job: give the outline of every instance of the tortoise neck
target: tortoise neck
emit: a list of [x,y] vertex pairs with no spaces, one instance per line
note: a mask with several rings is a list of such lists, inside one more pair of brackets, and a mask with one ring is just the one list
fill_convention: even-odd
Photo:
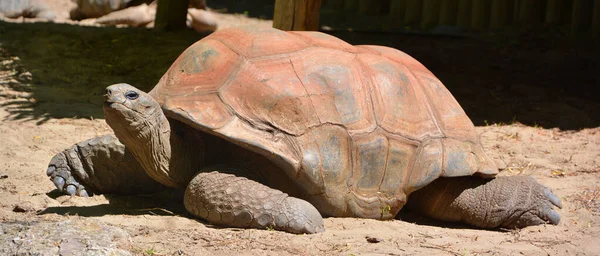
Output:
[[[132,139],[123,141],[126,147],[130,149],[132,153],[150,177],[164,185],[169,187],[180,188],[187,186],[197,169],[202,161],[203,156],[193,147],[204,146],[197,141],[186,138],[188,134],[181,131],[181,125],[172,123],[167,118],[162,111],[157,111],[156,114],[143,121],[148,124],[137,127],[139,130],[134,132],[137,136],[126,135],[125,137]],[[193,154],[199,154],[194,157]]]

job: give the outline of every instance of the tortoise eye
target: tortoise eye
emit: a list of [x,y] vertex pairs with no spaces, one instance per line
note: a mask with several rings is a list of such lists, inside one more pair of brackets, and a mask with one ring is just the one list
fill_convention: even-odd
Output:
[[133,91],[128,91],[125,93],[125,97],[130,100],[134,100],[138,98],[139,96],[139,94]]

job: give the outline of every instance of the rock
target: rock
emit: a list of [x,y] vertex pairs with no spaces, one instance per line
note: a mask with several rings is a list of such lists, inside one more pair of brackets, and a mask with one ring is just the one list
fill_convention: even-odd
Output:
[[372,243],[378,243],[382,241],[381,239],[376,237],[366,236],[365,238],[367,242]]
[[130,235],[122,229],[108,225],[102,222],[94,220],[74,218],[65,221],[53,222],[36,221],[30,222],[25,221],[0,223],[0,255],[116,255],[132,255],[129,251],[132,248]]

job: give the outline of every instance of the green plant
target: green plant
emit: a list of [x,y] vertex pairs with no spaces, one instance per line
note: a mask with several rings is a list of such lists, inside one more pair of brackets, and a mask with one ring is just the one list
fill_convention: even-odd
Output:
[[150,255],[154,255],[156,252],[154,248],[150,249],[149,249],[145,251],[146,254],[152,256]]
[[383,219],[384,215],[388,214],[391,210],[391,206],[389,205],[385,205],[387,206],[383,206],[381,209],[381,215],[380,219]]

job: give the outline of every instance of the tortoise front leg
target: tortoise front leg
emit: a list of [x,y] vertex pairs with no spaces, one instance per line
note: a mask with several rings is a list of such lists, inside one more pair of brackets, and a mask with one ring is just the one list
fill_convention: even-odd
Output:
[[184,199],[184,204],[187,210],[212,224],[230,227],[251,228],[270,228],[295,233],[316,233],[324,231],[323,221],[322,217],[316,208],[306,201],[291,196],[278,190],[273,189],[253,180],[227,173],[236,172],[233,168],[220,169],[224,172],[214,171],[220,168],[204,168],[190,183],[185,192]]
[[534,178],[526,176],[513,176],[509,177],[499,177],[490,180],[477,177],[440,178],[423,188],[410,195],[407,206],[433,218],[446,221],[462,222],[483,228],[495,228],[499,227],[512,228],[518,228],[547,223],[558,224],[560,220],[559,214],[554,210],[553,205],[562,208],[561,200],[547,188],[537,182]]
[[152,179],[148,176],[134,157],[114,135],[110,134],[97,137],[80,142],[55,155],[51,160],[47,169],[47,174],[55,185],[61,192],[71,195],[88,196],[92,194],[116,194],[129,195],[149,193],[165,189],[162,185]]

